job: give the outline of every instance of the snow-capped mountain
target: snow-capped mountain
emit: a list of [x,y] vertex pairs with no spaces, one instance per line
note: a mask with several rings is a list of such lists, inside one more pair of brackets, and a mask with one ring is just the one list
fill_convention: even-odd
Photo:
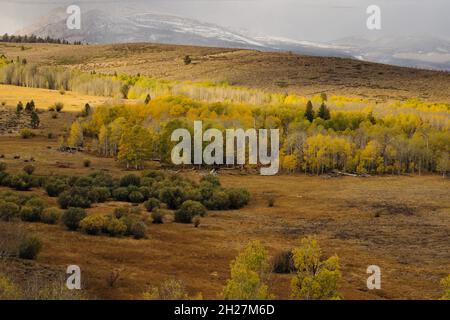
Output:
[[268,37],[256,37],[248,35],[244,32],[239,32],[217,25],[177,16],[153,13],[138,13],[130,11],[120,13],[95,9],[90,10],[82,14],[81,30],[69,30],[66,25],[67,15],[62,9],[58,9],[31,26],[16,33],[19,34],[33,34],[43,37],[62,38],[71,42],[80,41],[93,44],[106,43],[153,42],[157,43],[176,44],[238,48],[245,48],[263,50],[273,50],[292,51],[304,54],[324,56],[341,56],[350,57],[350,54],[338,47],[317,43],[296,41],[284,38]]
[[430,37],[384,37],[376,39],[371,39],[360,37],[353,37],[335,41],[331,44],[295,40],[278,37],[249,35],[245,32],[238,32],[225,27],[192,19],[172,15],[153,13],[145,13],[128,10],[117,12],[94,9],[82,11],[81,30],[69,30],[66,25],[67,14],[64,9],[56,9],[36,23],[18,32],[18,34],[33,34],[43,37],[62,38],[72,42],[79,41],[95,44],[114,43],[149,42],[171,44],[176,44],[269,50],[292,51],[300,54],[322,56],[348,57],[367,61],[421,68],[446,70],[450,71],[450,40]]

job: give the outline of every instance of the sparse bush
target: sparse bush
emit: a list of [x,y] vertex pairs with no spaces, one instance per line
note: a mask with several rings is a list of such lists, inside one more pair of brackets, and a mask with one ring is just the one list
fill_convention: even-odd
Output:
[[62,216],[62,220],[64,224],[68,229],[73,231],[78,229],[81,221],[82,220],[86,217],[86,212],[81,208],[76,208],[70,207],[64,212]]
[[147,238],[147,229],[146,225],[142,222],[137,222],[133,224],[130,231],[131,235],[136,239],[143,239]]
[[145,207],[148,212],[152,212],[155,209],[159,209],[161,206],[161,204],[159,200],[155,198],[150,198],[152,199],[147,200],[144,204]]
[[83,165],[85,168],[89,168],[91,165],[91,160],[87,159],[84,159],[83,161]]
[[92,215],[84,218],[80,223],[80,228],[86,233],[90,235],[98,235],[103,229],[107,228],[108,222],[107,218],[105,216],[101,215]]
[[18,217],[20,209],[18,205],[12,202],[8,202],[6,201],[0,200],[0,220],[5,221],[11,221]]
[[129,193],[127,188],[123,187],[121,187],[113,190],[113,197],[118,201],[128,201],[128,197]]
[[198,228],[200,226],[201,220],[200,216],[195,216],[193,219],[193,223],[195,228]]
[[109,235],[113,237],[121,236],[125,234],[127,230],[127,225],[122,221],[121,220],[114,217],[110,217],[110,218],[107,222],[106,226],[106,230]]
[[144,196],[138,191],[134,191],[130,193],[128,197],[130,202],[135,203],[142,203],[144,200]]
[[51,132],[50,131],[47,135],[47,138],[50,140],[54,138],[54,134]]
[[19,131],[19,133],[22,139],[29,139],[34,137],[35,135],[30,129],[24,128]]
[[295,271],[295,266],[292,251],[281,251],[274,256],[271,262],[272,270],[272,272],[282,274],[287,274],[291,273]]
[[51,207],[53,208],[48,208],[42,211],[40,218],[41,222],[42,222],[46,224],[57,224],[61,216],[61,213],[59,209],[57,208]]
[[206,208],[200,203],[195,201],[190,200],[186,200],[181,206],[180,209],[175,212],[175,222],[182,223],[192,223],[192,221],[193,217],[198,216],[202,216],[200,217],[206,216],[207,212]]
[[24,259],[31,260],[35,260],[37,257],[42,248],[42,242],[38,237],[34,236],[30,236],[23,240],[19,247],[19,258]]
[[6,163],[2,162],[0,162],[0,172],[4,172],[5,171],[7,167]]
[[230,208],[230,201],[229,197],[227,193],[223,191],[215,191],[210,199],[209,199],[203,202],[208,209],[213,210],[226,210]]
[[146,300],[188,300],[188,295],[184,285],[181,281],[175,280],[167,280],[159,287],[155,287],[151,288],[143,294],[143,299]]
[[163,215],[161,211],[159,210],[155,210],[151,212],[152,223],[155,224],[163,224]]

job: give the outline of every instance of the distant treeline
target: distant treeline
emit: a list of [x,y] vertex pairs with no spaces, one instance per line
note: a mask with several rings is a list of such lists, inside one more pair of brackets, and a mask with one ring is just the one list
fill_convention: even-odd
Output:
[[37,35],[29,35],[31,36],[25,35],[24,36],[18,35],[9,35],[6,33],[1,37],[0,38],[0,42],[15,43],[43,43],[64,44],[68,44],[81,45],[82,43],[81,41],[77,41],[72,43],[64,39],[57,39],[49,37],[44,37],[46,38],[35,36]]

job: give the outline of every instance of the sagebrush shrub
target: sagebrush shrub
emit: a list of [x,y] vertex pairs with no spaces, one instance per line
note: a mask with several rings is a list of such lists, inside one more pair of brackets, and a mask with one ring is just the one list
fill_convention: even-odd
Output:
[[164,218],[163,213],[159,210],[155,210],[151,213],[152,223],[155,224],[162,224],[164,223],[163,218]]
[[148,212],[152,212],[155,209],[159,209],[161,206],[161,204],[159,200],[155,198],[150,198],[152,199],[147,200],[144,204],[145,207]]
[[147,238],[147,229],[146,224],[140,221],[133,224],[130,231],[131,235],[136,239],[143,239]]
[[127,187],[131,185],[133,185],[139,187],[140,185],[140,177],[136,175],[132,174],[128,174],[130,175],[123,176],[120,180],[120,186],[123,187]]
[[109,235],[113,237],[121,236],[125,234],[127,230],[127,226],[122,220],[111,216],[106,225],[106,230]]
[[12,202],[8,202],[3,200],[0,200],[0,220],[6,221],[10,221],[13,220],[18,217],[20,209],[18,205]]
[[141,192],[137,191],[134,191],[130,193],[128,197],[130,202],[133,203],[142,203],[145,199]]
[[86,213],[82,208],[78,208],[70,207],[64,212],[62,216],[62,220],[64,224],[68,229],[73,231],[78,229],[81,221],[82,220],[86,217]]
[[21,208],[20,212],[20,216],[22,221],[33,222],[37,222],[40,220],[40,216],[33,208],[28,206],[25,206]]
[[229,197],[227,193],[223,191],[216,190],[215,192],[214,190],[212,197],[209,199],[203,202],[208,209],[213,210],[226,210],[230,208],[230,201]]
[[206,216],[207,212],[206,208],[199,202],[190,200],[186,200],[181,206],[175,213],[175,222],[182,223],[191,223],[193,218],[193,217],[198,216],[202,216],[200,217]]
[[228,195],[229,201],[229,208],[232,209],[239,209],[247,205],[250,199],[250,193],[245,189],[241,188],[238,188],[234,189],[229,189],[225,190],[226,194]]
[[116,199],[118,201],[124,201],[124,202],[128,201],[128,197],[129,193],[127,188],[123,187],[121,187],[113,190],[112,194],[115,200]]
[[92,215],[86,217],[82,220],[81,220],[79,225],[80,225],[81,230],[90,235],[97,235],[101,233],[107,226],[108,220],[105,216],[101,215]]
[[50,208],[44,209],[40,216],[41,223],[42,222],[46,224],[57,224],[61,216],[61,212],[58,208],[52,207]]
[[19,258],[23,259],[32,260],[36,259],[38,255],[42,248],[42,242],[38,237],[34,236],[30,236],[23,240],[19,247]]

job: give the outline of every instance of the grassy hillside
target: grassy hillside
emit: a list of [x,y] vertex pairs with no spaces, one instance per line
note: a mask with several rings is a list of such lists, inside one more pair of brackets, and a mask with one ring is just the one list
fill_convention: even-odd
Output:
[[[398,100],[414,97],[430,101],[450,102],[450,73],[418,70],[337,58],[309,57],[286,53],[262,52],[247,50],[211,48],[152,44],[127,44],[76,46],[45,44],[0,44],[0,54],[4,54],[10,59],[26,58],[28,62],[43,65],[62,65],[87,72],[140,74],[168,80],[203,81],[225,82],[235,85],[281,93],[293,93],[309,96],[322,92],[326,92],[331,95],[340,95],[364,97],[379,101]],[[193,61],[191,65],[186,66],[183,61],[185,55],[190,55]]]

